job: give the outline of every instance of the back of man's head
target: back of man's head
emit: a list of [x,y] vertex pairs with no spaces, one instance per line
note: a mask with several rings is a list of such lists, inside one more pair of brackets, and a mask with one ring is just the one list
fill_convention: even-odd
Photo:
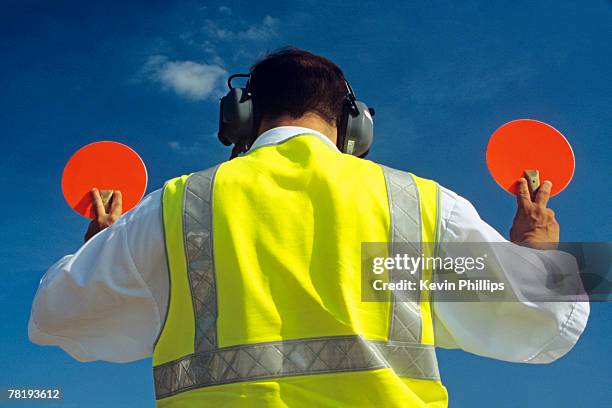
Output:
[[299,118],[308,113],[313,113],[318,115],[330,125],[336,127],[342,111],[343,102],[347,93],[347,89],[343,73],[337,65],[325,58],[297,48],[285,48],[266,56],[252,67],[251,88],[260,119],[273,120],[283,116],[288,116],[292,118]]

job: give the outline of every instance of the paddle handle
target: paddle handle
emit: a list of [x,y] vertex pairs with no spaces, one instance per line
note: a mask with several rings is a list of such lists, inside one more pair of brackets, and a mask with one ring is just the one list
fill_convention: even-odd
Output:
[[532,201],[534,200],[538,189],[539,189],[540,185],[539,171],[537,170],[524,170],[524,176],[526,179],[528,183],[530,194]]
[[110,213],[111,204],[112,200],[113,190],[100,190],[100,196],[101,196],[104,207],[107,214]]

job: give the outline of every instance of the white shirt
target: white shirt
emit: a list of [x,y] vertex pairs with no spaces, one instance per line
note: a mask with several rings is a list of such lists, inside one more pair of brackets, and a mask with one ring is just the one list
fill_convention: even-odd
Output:
[[[29,339],[36,344],[58,346],[79,361],[105,360],[115,362],[127,362],[151,356],[154,344],[166,315],[169,292],[169,284],[161,212],[161,190],[156,190],[145,197],[139,205],[119,218],[111,227],[95,235],[74,254],[65,256],[50,268],[41,280],[33,304],[29,325]],[[585,328],[589,313],[589,304],[584,296],[577,295],[574,301],[560,302],[442,302],[433,304],[436,345],[445,348],[459,348],[478,355],[514,362],[547,363],[559,358],[571,349]],[[517,255],[510,260],[491,256],[486,259],[486,268],[492,280],[506,283],[514,292],[518,300],[545,291],[542,277],[548,276],[550,265],[567,264],[569,255],[556,251],[537,251],[517,246]],[[445,188],[441,188],[441,250],[452,251],[452,243],[471,242],[507,242],[501,235],[481,219],[473,206],[465,199]],[[299,133],[315,134],[335,148],[334,144],[325,136],[310,129],[294,127],[279,127],[261,134],[252,147],[278,143]],[[578,269],[563,267],[570,279],[578,279]]]

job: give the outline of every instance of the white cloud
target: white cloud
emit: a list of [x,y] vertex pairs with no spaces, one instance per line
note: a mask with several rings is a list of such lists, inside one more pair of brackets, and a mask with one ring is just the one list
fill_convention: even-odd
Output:
[[169,141],[168,144],[169,148],[174,151],[180,151],[182,147],[181,143],[178,141]]
[[265,41],[278,36],[277,32],[277,28],[279,20],[268,15],[267,14],[259,24],[248,26],[246,29],[233,31],[224,27],[220,27],[218,23],[212,20],[207,20],[204,29],[211,36],[221,40],[263,41]]
[[205,150],[204,149],[204,145],[199,141],[189,141],[185,142],[174,140],[168,141],[168,146],[170,150],[178,154],[188,156],[194,155],[198,155],[202,154]]
[[149,58],[144,68],[144,72],[151,80],[162,84],[164,88],[171,90],[180,95],[189,99],[196,100],[202,100],[211,97],[217,97],[221,92],[222,86],[227,75],[227,71],[219,64],[205,64],[187,60],[185,61],[170,61],[166,56],[156,55]]
[[272,17],[268,15],[266,15],[263,20],[263,25],[266,26],[274,26],[278,23],[278,19]]
[[156,83],[165,89],[191,100],[213,99],[222,95],[225,91],[224,83],[229,73],[225,70],[225,59],[254,59],[278,40],[279,19],[266,15],[257,24],[250,24],[233,14],[233,10],[226,6],[220,6],[215,9],[219,14],[217,18],[205,20],[203,27],[198,21],[196,27],[187,24],[179,36],[182,47],[196,51],[204,57],[207,64],[186,59],[171,59],[172,49],[165,49],[158,54],[149,57],[134,79],[135,83],[146,80]]
[[195,139],[187,140],[179,141],[181,140],[170,140],[167,144],[170,150],[180,155],[189,156],[200,156],[205,153],[210,139],[216,139],[217,135],[216,130],[214,133],[206,134],[199,136]]
[[232,9],[226,6],[220,6],[218,9],[218,11],[222,14],[231,15],[232,13]]

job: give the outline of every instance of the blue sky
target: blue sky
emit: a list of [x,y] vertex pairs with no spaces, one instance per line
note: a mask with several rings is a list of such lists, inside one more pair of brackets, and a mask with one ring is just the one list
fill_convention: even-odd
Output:
[[[63,255],[77,250],[87,222],[72,213],[61,196],[60,179],[64,163],[78,147],[103,138],[125,142],[138,151],[149,167],[149,192],[160,187],[168,178],[210,166],[226,158],[229,152],[217,142],[218,100],[227,73],[245,71],[263,52],[292,44],[325,55],[341,65],[360,98],[376,107],[376,140],[370,159],[436,180],[471,200],[486,221],[506,233],[514,214],[514,200],[496,186],[487,173],[484,152],[489,135],[500,125],[515,118],[533,118],[548,122],[563,132],[573,145],[577,161],[575,179],[563,193],[552,200],[565,241],[610,241],[610,180],[612,73],[612,4],[607,1],[425,2],[375,2],[367,4],[327,1],[319,4],[306,0],[291,4],[284,1],[160,2],[150,1],[123,3],[3,1],[0,19],[0,135],[4,149],[0,163],[0,178],[5,195],[1,201],[0,271],[4,275],[0,285],[0,386],[61,386],[66,396],[63,406],[114,407],[150,406],[153,401],[150,360],[123,365],[104,363],[79,364],[58,349],[36,347],[27,341],[27,317],[37,283],[47,267]],[[604,406],[610,403],[612,304],[593,304],[588,328],[576,348],[564,358],[549,366],[515,365],[481,358],[459,351],[439,351],[440,367],[454,407],[549,407]]]

